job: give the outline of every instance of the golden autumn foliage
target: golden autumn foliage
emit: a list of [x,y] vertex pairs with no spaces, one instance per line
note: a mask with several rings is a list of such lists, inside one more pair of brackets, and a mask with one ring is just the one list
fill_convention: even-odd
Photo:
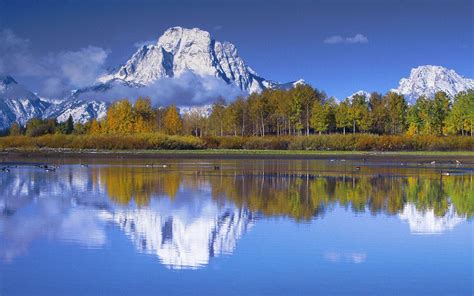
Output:
[[183,125],[177,109],[175,105],[172,105],[167,108],[163,120],[163,124],[166,132],[171,135],[175,135],[180,133],[182,129]]

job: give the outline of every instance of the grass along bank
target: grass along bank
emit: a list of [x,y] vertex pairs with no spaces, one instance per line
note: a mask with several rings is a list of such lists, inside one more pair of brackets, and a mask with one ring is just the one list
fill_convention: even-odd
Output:
[[236,137],[232,136],[216,137],[173,136],[157,133],[140,133],[142,134],[124,135],[103,134],[99,135],[70,135],[56,134],[37,137],[19,136],[0,137],[0,150],[30,150],[52,149],[125,151],[160,151],[171,150],[175,153],[180,150],[199,150],[208,153],[283,154],[287,153],[292,154],[336,153],[357,151],[388,152],[431,151],[447,152],[460,151],[474,152],[474,137],[462,136],[445,136],[441,137],[433,136],[379,135],[364,134],[346,135],[338,134],[302,136],[289,136],[279,137],[275,136],[259,137]]

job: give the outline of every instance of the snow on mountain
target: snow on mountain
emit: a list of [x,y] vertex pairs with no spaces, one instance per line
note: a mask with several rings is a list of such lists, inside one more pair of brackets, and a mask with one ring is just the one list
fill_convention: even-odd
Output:
[[48,108],[50,104],[42,100],[33,93],[29,91],[21,85],[10,76],[0,76],[0,129],[8,128],[13,122],[17,122],[23,125],[30,119],[36,117],[41,117],[44,111]]
[[398,93],[403,94],[409,103],[415,103],[417,98],[421,96],[434,97],[435,93],[439,91],[444,91],[449,97],[453,98],[457,93],[471,89],[474,89],[474,80],[472,79],[462,77],[453,70],[448,69],[441,66],[425,65],[412,69],[408,78],[403,78],[400,80],[398,88],[391,90]]
[[45,118],[56,118],[59,122],[63,122],[67,120],[71,116],[72,116],[74,123],[85,123],[93,119],[101,119],[105,118],[107,112],[108,104],[107,102],[99,101],[77,100],[65,100],[58,104],[52,105],[47,109],[43,116]]
[[208,104],[207,105],[199,106],[181,106],[179,107],[179,111],[181,115],[190,115],[193,113],[195,113],[199,115],[204,117],[208,117],[211,115],[212,111],[212,105]]
[[177,77],[189,71],[202,76],[210,76],[219,78],[228,83],[233,83],[246,92],[258,92],[268,87],[276,84],[261,77],[247,65],[239,55],[236,47],[232,43],[216,41],[208,32],[196,28],[190,29],[179,27],[174,27],[165,31],[156,44],[143,46],[122,66],[115,72],[102,77],[98,81],[105,83],[113,79],[119,79],[145,85],[149,85],[159,79]]
[[357,95],[364,96],[365,96],[365,97],[368,101],[371,95],[369,92],[362,90],[360,90],[352,94],[348,97],[349,101],[352,101],[353,97]]

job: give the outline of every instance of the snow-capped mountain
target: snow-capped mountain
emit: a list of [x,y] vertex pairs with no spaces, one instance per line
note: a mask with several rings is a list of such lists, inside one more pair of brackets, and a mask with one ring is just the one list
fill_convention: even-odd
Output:
[[0,76],[0,129],[8,127],[14,122],[17,122],[23,125],[30,119],[36,117],[41,117],[50,104],[42,100],[36,95],[22,86],[10,76]]
[[216,41],[209,32],[196,28],[190,29],[179,27],[174,27],[165,31],[156,44],[142,46],[123,66],[116,71],[100,78],[100,82],[106,83],[113,79],[118,79],[144,85],[149,85],[159,79],[177,77],[187,72],[192,72],[201,76],[210,76],[219,78],[226,82],[235,84],[242,90],[249,93],[254,92],[259,92],[266,88],[279,86],[275,82],[262,78],[246,64],[239,55],[236,47],[232,43]]
[[439,91],[444,91],[450,98],[454,97],[457,93],[471,89],[474,89],[474,80],[472,79],[462,77],[453,70],[445,68],[441,66],[426,65],[411,69],[409,78],[403,78],[400,80],[398,88],[392,90],[394,91],[403,94],[409,103],[414,103],[419,96],[434,97],[435,93]]
[[352,94],[348,97],[349,101],[353,101],[352,100],[356,95],[365,96],[365,97],[368,101],[371,95],[369,92],[362,90],[360,90]]

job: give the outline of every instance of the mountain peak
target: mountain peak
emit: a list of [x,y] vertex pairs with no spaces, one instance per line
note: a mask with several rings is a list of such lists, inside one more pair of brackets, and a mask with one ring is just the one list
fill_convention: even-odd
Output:
[[0,75],[0,85],[7,86],[5,85],[14,84],[18,84],[13,77],[9,76],[10,75],[6,75],[4,76]]
[[99,81],[103,83],[116,79],[143,85],[149,85],[162,78],[178,77],[187,72],[191,72],[203,77],[208,76],[221,79],[228,84],[234,84],[243,91],[248,93],[261,91],[271,84],[261,77],[247,65],[239,55],[236,46],[229,42],[221,42],[214,39],[209,32],[196,28],[173,27],[166,30],[158,39],[156,44],[144,46],[137,50],[129,60],[115,72],[100,78]]
[[423,96],[430,97],[434,97],[435,93],[439,91],[442,91],[452,98],[459,92],[474,88],[474,79],[465,78],[458,74],[453,70],[441,66],[431,65],[424,65],[411,69],[409,78],[402,78],[399,83],[399,87],[393,91],[404,95],[410,103],[414,103],[418,97]]

